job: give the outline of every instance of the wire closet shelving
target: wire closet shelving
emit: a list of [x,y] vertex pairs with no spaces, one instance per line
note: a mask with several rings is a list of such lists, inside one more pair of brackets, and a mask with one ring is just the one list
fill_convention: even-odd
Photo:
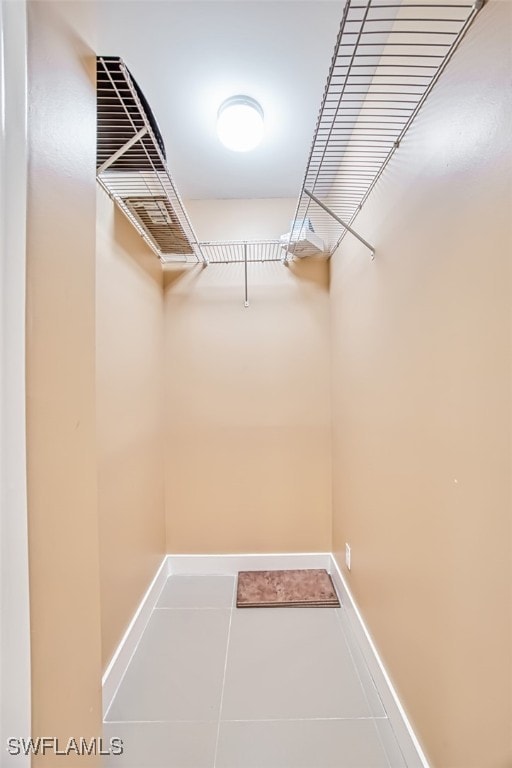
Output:
[[[390,2],[386,0],[348,0],[344,10],[293,223],[292,231],[300,230],[302,222],[309,219],[315,231],[324,241],[326,254],[332,255],[348,230],[357,237],[374,253],[374,247],[352,229],[354,220],[408,129],[484,2],[479,0],[473,4],[466,2]],[[286,260],[293,258],[293,240],[289,245]]]
[[206,259],[167,166],[164,145],[155,118],[141,91],[123,61],[118,57],[100,57],[97,62],[97,180],[120,208],[150,247],[162,261],[177,262],[206,263]]
[[195,263],[210,264],[272,262],[283,260],[283,247],[279,240],[199,242],[166,163],[165,146],[153,114],[142,92],[121,58],[99,56],[97,60],[97,175],[98,181],[163,263]]
[[202,242],[201,248],[208,264],[227,264],[244,263],[244,306],[249,307],[248,282],[248,268],[249,264],[269,262],[283,262],[285,256],[283,248],[285,247],[281,240],[272,240],[234,241]]
[[303,182],[289,235],[277,240],[199,242],[167,165],[164,143],[150,106],[121,58],[97,56],[97,179],[163,263],[220,264],[245,263],[245,303],[248,307],[248,265],[260,262],[290,261],[306,254],[301,243],[313,229],[316,240],[324,243],[323,254],[331,257],[347,232],[354,234],[374,255],[374,247],[354,230],[353,222],[380,176],[485,1],[440,1],[346,0]]
[[235,241],[201,242],[201,248],[209,264],[222,263],[244,263],[246,260],[248,263],[277,262],[283,260],[283,245],[280,240],[248,240],[246,241]]

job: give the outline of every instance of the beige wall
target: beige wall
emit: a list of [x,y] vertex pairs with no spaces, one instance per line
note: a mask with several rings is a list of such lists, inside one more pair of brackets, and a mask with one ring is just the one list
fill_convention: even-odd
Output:
[[475,23],[417,119],[355,224],[362,234],[377,246],[375,262],[358,242],[347,237],[332,261],[333,459],[334,547],[341,565],[345,541],[351,543],[353,565],[348,580],[418,734],[435,768],[504,768],[511,765],[511,510],[510,477],[511,394],[510,299],[511,219],[510,110],[510,4],[491,0]]
[[103,668],[107,665],[162,559],[165,549],[165,517],[164,513],[162,389],[163,379],[163,276],[160,262],[101,188],[98,188],[97,224],[96,351],[98,478]]
[[[27,401],[28,491],[32,678],[32,736],[59,736],[66,744],[69,737],[101,735],[101,655],[95,411],[95,231],[96,183],[92,169],[95,163],[95,59],[77,35],[74,25],[93,25],[94,3],[29,3],[28,27],[29,115],[29,161],[27,231]],[[98,758],[67,757],[65,767],[97,763]],[[46,758],[35,759],[33,764],[62,765],[62,760],[48,753]]]
[[[84,41],[94,39],[94,3],[35,3],[29,7],[30,168],[29,175],[27,280],[27,417],[32,659],[33,735],[57,735],[65,742],[72,736],[101,736],[101,676],[165,553],[162,395],[163,373],[163,274],[158,261],[96,183],[94,175],[96,126],[95,56]],[[48,753],[43,764],[50,765],[56,760]]]
[[227,240],[278,239],[290,230],[290,222],[295,214],[296,200],[288,198],[267,198],[269,199],[197,200],[190,200],[186,202],[186,208],[198,238],[203,241]]
[[[325,262],[249,266],[251,308],[243,308],[243,267],[232,264],[165,274],[163,342],[159,264],[100,192],[96,259],[96,224],[94,59],[76,30],[93,28],[94,3],[38,3],[29,6],[30,148],[27,275],[27,419],[32,661],[33,734],[98,736],[101,726],[101,674],[156,569],[164,548],[159,366],[164,364],[165,491],[167,552],[292,551],[331,550],[331,438],[328,271]],[[340,559],[345,540],[354,548],[350,585],[435,768],[502,768],[510,763],[510,596],[510,395],[510,108],[502,105],[510,65],[506,54],[510,4],[490,1],[416,121],[356,224],[378,250],[372,264],[365,249],[347,237],[332,263],[333,463],[334,547]],[[294,206],[284,200],[276,204],[253,201],[191,202],[190,215],[201,238],[275,237],[285,231]]]
[[[166,274],[165,307],[165,384],[167,547],[169,552],[262,552],[330,550],[331,531],[329,349],[327,263],[313,262],[289,269],[278,263],[249,265],[249,309],[244,308],[243,265],[229,264]],[[237,236],[235,227],[226,229],[225,238],[247,237],[253,226],[249,204],[245,212],[246,228]],[[229,200],[216,210],[230,219]],[[209,224],[200,220],[196,212],[195,225],[200,233]]]

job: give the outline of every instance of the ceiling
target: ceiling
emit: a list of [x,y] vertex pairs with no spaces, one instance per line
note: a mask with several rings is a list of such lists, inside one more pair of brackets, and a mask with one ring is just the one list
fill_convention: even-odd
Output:
[[[294,0],[164,0],[120,1],[99,3],[99,54],[122,57],[145,94],[159,125],[166,146],[168,165],[182,197],[188,199],[256,198],[298,197],[344,5],[340,0],[317,0],[298,2]],[[236,94],[248,95],[259,101],[265,113],[265,137],[259,148],[247,153],[237,153],[224,148],[215,134],[217,109],[225,99]]]

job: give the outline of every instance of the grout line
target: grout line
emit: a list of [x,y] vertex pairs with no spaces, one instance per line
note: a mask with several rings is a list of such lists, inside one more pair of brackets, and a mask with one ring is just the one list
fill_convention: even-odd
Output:
[[[290,609],[308,611],[318,610],[323,612],[336,611],[343,607],[341,606],[295,605],[291,604],[283,605],[277,604],[275,605],[266,605],[262,606],[256,605],[252,606],[242,606],[239,610],[247,612],[254,610],[262,611],[269,610],[275,611],[276,613],[280,610],[288,610]],[[166,610],[187,611],[192,610],[199,611],[222,610],[231,610],[230,606],[155,606],[153,610]],[[236,608],[236,605],[232,607]]]
[[224,695],[226,677],[228,660],[229,646],[232,621],[235,599],[235,594],[238,580],[234,579],[231,606],[230,617],[228,629],[227,641],[225,659],[223,678],[219,708],[219,712],[217,732],[213,764],[213,768],[216,768],[217,757],[220,734],[223,701]]
[[344,721],[361,721],[385,720],[389,719],[385,716],[372,717],[372,716],[347,716],[343,717],[321,717],[299,718],[262,718],[240,719],[230,719],[222,720],[223,723],[245,723],[260,722],[264,723],[277,722],[303,722]]
[[123,725],[146,724],[213,724],[218,722],[217,719],[213,720],[206,720],[176,719],[174,720],[112,720],[104,721],[105,724]]
[[[336,620],[342,634],[345,645],[347,649],[362,690],[364,698],[371,712],[373,711],[373,707],[371,703],[360,673],[359,666],[356,662],[347,635],[345,628],[337,611],[336,612]],[[377,724],[374,721],[374,726],[377,734],[377,738],[382,748],[388,767],[388,768],[392,768],[388,752],[383,741]],[[386,711],[381,699],[380,695],[375,685],[374,686],[383,710],[386,713]],[[370,674],[370,678],[374,684],[373,679]],[[388,719],[387,714],[385,719]],[[371,718],[374,720],[378,718]]]
[[217,606],[219,607],[211,606],[155,606],[154,610],[166,610],[189,611],[191,610],[200,611],[226,610],[225,611],[231,610],[231,606]]
[[[322,717],[300,718],[262,718],[240,719],[230,719],[220,720],[221,723],[252,723],[307,722],[325,722],[364,721],[373,721],[375,720],[384,721],[389,719],[385,716],[378,716],[374,717],[368,716],[347,716],[343,717]],[[212,724],[219,721],[215,720],[185,720],[114,720],[104,721],[108,724],[114,724],[118,725],[145,724]]]
[[[357,639],[352,631],[349,618],[345,609],[340,607],[336,612],[336,618],[342,634],[354,667],[369,707],[373,712],[373,707],[361,674],[359,669],[364,669],[372,685],[381,707],[387,717],[386,709],[376,683],[365,661],[358,643]],[[352,649],[354,647],[358,649],[360,657],[360,663],[356,662],[355,655]],[[345,625],[341,617],[341,611],[343,611],[345,616]],[[349,641],[349,634],[352,641],[352,645]]]

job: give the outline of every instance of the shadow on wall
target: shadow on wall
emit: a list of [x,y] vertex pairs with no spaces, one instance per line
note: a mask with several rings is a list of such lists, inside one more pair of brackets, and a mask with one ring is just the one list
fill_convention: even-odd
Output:
[[83,4],[83,8],[77,10],[73,3],[59,3],[45,2],[45,14],[51,26],[59,36],[66,41],[70,49],[76,53],[76,61],[80,63],[83,70],[91,84],[92,89],[96,92],[96,55],[95,51],[96,43],[96,24],[95,15],[87,3]]
[[[163,269],[164,273],[164,290],[172,288],[178,293],[184,293],[191,288],[193,284],[203,278],[205,286],[239,287],[243,291],[244,279],[244,266],[241,262],[231,264],[211,264],[206,268],[201,264],[184,266],[180,265],[165,265]],[[287,282],[291,274],[298,281],[328,292],[330,269],[324,259],[310,259],[292,262],[288,267],[276,262],[257,263],[249,263],[248,270],[249,288],[270,283]]]
[[[298,279],[312,283],[318,287],[328,292],[330,283],[330,261],[323,258],[311,258],[293,261],[289,265],[290,272]],[[325,262],[327,269],[319,268],[319,263],[323,264]]]
[[[154,258],[158,258],[117,205],[112,202],[113,208],[113,234],[115,242],[121,247],[130,258],[138,260],[138,257],[141,251],[145,251]],[[107,193],[102,188],[102,194],[108,197]]]
[[159,265],[159,259],[151,249],[115,203],[112,202],[105,191],[99,186],[99,193],[106,205],[110,205],[112,210],[112,215],[110,224],[111,228],[107,241],[110,249],[111,240],[117,245],[123,256],[131,261],[133,265],[156,277],[160,274]]
[[163,266],[164,293],[169,288],[173,286],[177,286],[182,280],[185,286],[190,284],[198,280],[202,272],[205,268],[202,264],[192,265],[178,265],[168,264]]

